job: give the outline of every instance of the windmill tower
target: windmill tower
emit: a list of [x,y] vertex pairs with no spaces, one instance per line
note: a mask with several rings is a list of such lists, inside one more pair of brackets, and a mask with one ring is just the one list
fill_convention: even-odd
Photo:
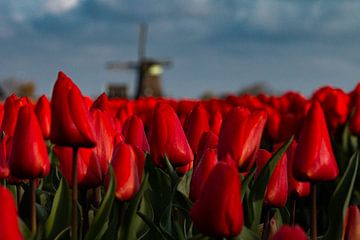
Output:
[[107,69],[112,70],[126,70],[131,69],[136,71],[137,75],[137,88],[135,98],[143,97],[159,97],[163,96],[163,91],[161,85],[161,75],[165,67],[169,67],[172,63],[168,60],[159,60],[151,58],[146,57],[146,45],[147,25],[143,23],[140,26],[139,40],[138,47],[138,61],[118,62],[108,62],[106,65]]

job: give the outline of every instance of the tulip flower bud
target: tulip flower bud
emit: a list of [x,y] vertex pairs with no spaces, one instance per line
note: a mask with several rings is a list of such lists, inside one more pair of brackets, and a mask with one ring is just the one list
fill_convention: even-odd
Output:
[[53,89],[51,104],[51,132],[50,136],[52,143],[62,146],[81,147],[94,147],[96,143],[93,126],[93,122],[89,110],[79,89],[72,81],[69,77],[66,76],[63,72],[59,72],[58,77]]
[[150,153],[150,149],[144,129],[144,126],[142,120],[135,115],[133,115],[127,119],[124,126],[123,131],[122,130],[125,140],[125,142],[133,147],[136,154],[136,159],[138,168],[139,176],[139,180],[141,183],[142,175],[145,163],[145,155],[146,153]]
[[9,175],[10,173],[8,159],[8,154],[9,154],[7,150],[8,148],[7,143],[8,145],[9,139],[8,141],[9,137],[5,134],[1,137],[0,144],[0,179],[6,179]]
[[162,162],[165,155],[166,154],[169,160],[175,167],[182,166],[186,165],[194,159],[194,156],[188,142],[180,122],[175,112],[168,104],[164,103],[158,103],[154,109],[151,127],[150,138],[150,146],[151,156],[153,161],[155,165],[159,166],[163,166]]
[[199,102],[193,109],[188,116],[185,122],[185,127],[184,127],[187,138],[190,146],[194,154],[197,154],[199,142],[202,134],[205,132],[209,131],[209,123],[208,114],[205,108]]
[[290,240],[288,239],[297,240],[307,240],[308,238],[306,234],[302,228],[298,225],[296,225],[292,227],[288,225],[284,224],[286,225],[282,225],[282,226],[271,239],[272,240]]
[[349,129],[352,134],[359,137],[360,135],[360,95],[356,95],[354,98],[354,108],[353,113],[350,119],[349,125]]
[[[288,184],[287,173],[287,158],[285,153],[278,162],[270,178],[265,192],[264,203],[271,206],[278,207],[284,207],[286,203],[287,199]],[[263,149],[259,149],[255,157],[257,166],[258,166],[256,170],[255,177],[257,177],[270,158],[271,158],[271,154],[267,151]]]
[[44,177],[49,173],[50,165],[48,154],[45,142],[43,138],[42,132],[32,106],[28,105],[20,108],[18,115],[16,126],[13,138],[9,159],[9,164],[11,175],[21,179],[32,179]]
[[201,194],[199,198],[193,205],[190,211],[190,215],[197,229],[204,234],[214,237],[229,237],[236,236],[241,232],[243,225],[243,210],[241,200],[241,185],[238,173],[235,164],[231,161],[221,161],[214,167],[203,186]]
[[201,195],[201,194],[203,186],[211,172],[217,163],[217,150],[215,149],[207,149],[204,153],[198,164],[196,168],[194,168],[191,180],[190,187],[190,192],[189,197],[194,203]]
[[210,130],[215,134],[218,136],[220,131],[223,120],[222,113],[221,115],[220,109],[213,114],[211,115],[210,120]]
[[240,171],[247,171],[251,169],[254,163],[256,153],[259,148],[261,139],[267,116],[265,112],[261,111],[257,111],[252,113],[246,108],[236,107],[227,114],[222,125],[219,136],[218,155],[218,159],[222,159],[228,154],[233,158],[238,165]]
[[0,213],[1,211],[0,220],[0,239],[13,240],[19,240],[23,239],[21,232],[20,232],[16,207],[15,201],[14,201],[12,193],[6,188],[2,186],[0,186]]
[[301,130],[294,160],[293,171],[295,178],[301,181],[308,181],[312,182],[317,181],[328,181],[333,180],[337,177],[339,170],[334,156],[326,123],[323,111],[320,105],[317,101],[314,101],[311,106],[306,117],[304,124]]
[[297,145],[297,141],[293,140],[286,153],[288,161],[288,168],[287,166],[288,172],[287,171],[288,177],[288,196],[292,195],[296,197],[305,197],[309,195],[310,193],[310,183],[308,182],[301,182],[296,180],[293,174],[293,166]]
[[328,126],[333,133],[337,128],[345,123],[348,117],[350,101],[350,97],[341,89],[334,88],[327,86],[317,90],[314,94],[312,98],[319,101],[324,111],[325,118]]
[[50,138],[51,116],[51,110],[49,101],[46,95],[42,95],[39,99],[35,106],[35,113],[40,124],[41,129],[45,140]]
[[114,151],[112,159],[111,164],[114,170],[116,182],[116,188],[115,195],[118,200],[123,201],[129,200],[135,196],[138,191],[140,186],[140,182],[138,176],[138,169],[137,164],[136,155],[132,147],[123,142],[116,145]]
[[198,147],[198,152],[197,156],[194,160],[194,167],[196,167],[198,163],[205,151],[209,148],[216,148],[217,150],[218,142],[218,136],[211,131],[209,131],[203,133],[200,139]]
[[360,211],[358,206],[356,205],[351,205],[348,210],[348,220],[346,228],[346,238],[344,239],[351,240],[356,240],[360,239]]
[[13,94],[7,98],[4,104],[4,114],[3,119],[1,125],[1,132],[5,132],[8,136],[12,137],[14,134],[15,126],[17,121],[19,108],[22,106],[30,104],[30,100],[29,99],[25,97],[19,98],[14,94]]

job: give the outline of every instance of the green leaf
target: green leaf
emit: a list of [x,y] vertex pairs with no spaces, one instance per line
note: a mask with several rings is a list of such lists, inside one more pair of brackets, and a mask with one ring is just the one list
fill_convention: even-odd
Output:
[[190,187],[191,180],[193,171],[193,169],[191,169],[182,177],[176,189],[188,198],[189,197]]
[[351,158],[348,165],[335,190],[332,196],[330,201],[328,211],[329,209],[329,224],[327,232],[324,239],[341,239],[343,230],[343,226],[346,213],[353,191],[356,177],[358,171],[359,165],[359,153],[355,153]]
[[161,237],[161,239],[165,240],[169,239],[165,237],[165,236],[158,226],[156,226],[156,224],[150,219],[145,215],[140,212],[137,213],[149,227]]
[[91,224],[87,233],[86,232],[85,240],[89,240],[100,239],[102,234],[104,234],[108,221],[112,207],[115,197],[115,178],[113,170],[110,164],[109,167],[109,172],[110,180],[107,192],[106,193],[100,207],[96,213],[94,219]]
[[243,201],[246,192],[248,191],[250,182],[251,182],[255,174],[256,168],[253,168],[250,173],[249,172],[243,180],[242,179],[241,190],[242,199]]
[[19,227],[23,237],[25,238],[23,239],[33,239],[32,233],[28,227],[26,225],[21,219],[22,218],[18,218]]
[[[137,232],[139,228],[142,224],[141,220],[136,213],[138,212],[139,206],[144,195],[144,193],[148,188],[148,174],[146,174],[138,192],[134,198],[131,201],[126,211],[123,219],[126,220],[122,222],[120,230],[120,239],[126,239],[128,240],[137,239]],[[149,216],[152,217],[154,216]]]
[[260,172],[258,176],[255,180],[249,196],[250,203],[252,203],[252,208],[253,216],[251,228],[253,231],[257,231],[258,226],[260,223],[261,216],[263,204],[263,200],[265,193],[267,184],[278,162],[281,158],[293,140],[292,136],[288,141],[281,146],[272,156]]
[[244,240],[260,240],[260,238],[256,233],[244,226],[239,236],[234,239],[235,240],[235,239]]
[[71,194],[70,189],[66,182],[64,178],[63,178],[60,183],[58,190],[56,192],[53,202],[51,211],[49,216],[45,224],[45,239],[53,239],[61,232],[68,227],[71,223]]

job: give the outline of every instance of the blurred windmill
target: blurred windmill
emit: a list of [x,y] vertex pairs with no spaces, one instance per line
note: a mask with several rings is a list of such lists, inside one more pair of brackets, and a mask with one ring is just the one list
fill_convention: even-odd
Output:
[[[161,85],[161,75],[165,67],[171,66],[172,62],[168,60],[160,60],[146,57],[146,45],[147,25],[143,23],[144,24],[140,24],[140,28],[138,48],[138,61],[118,62],[108,62],[106,65],[107,69],[112,70],[135,70],[137,74],[137,88],[135,98],[143,97],[148,97],[150,96],[159,97],[163,96],[163,91]],[[117,95],[116,91],[112,93],[111,88],[109,95]],[[121,88],[118,88],[119,95],[121,95]]]

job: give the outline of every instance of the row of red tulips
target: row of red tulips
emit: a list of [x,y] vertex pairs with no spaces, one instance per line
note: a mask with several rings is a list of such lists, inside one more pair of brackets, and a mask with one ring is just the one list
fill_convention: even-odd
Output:
[[360,176],[357,138],[360,134],[360,85],[348,94],[337,88],[327,87],[319,88],[309,100],[296,92],[289,92],[281,96],[258,95],[230,96],[224,99],[199,100],[182,100],[145,98],[136,100],[110,99],[103,93],[93,102],[91,98],[82,96],[81,90],[61,71],[54,86],[51,102],[44,95],[34,104],[27,98],[19,98],[14,95],[9,96],[0,108],[1,128],[2,134],[0,148],[0,179],[9,190],[0,186],[0,239],[135,239],[201,239],[211,237],[218,238],[261,239],[307,239],[308,235],[315,239],[360,239]]

